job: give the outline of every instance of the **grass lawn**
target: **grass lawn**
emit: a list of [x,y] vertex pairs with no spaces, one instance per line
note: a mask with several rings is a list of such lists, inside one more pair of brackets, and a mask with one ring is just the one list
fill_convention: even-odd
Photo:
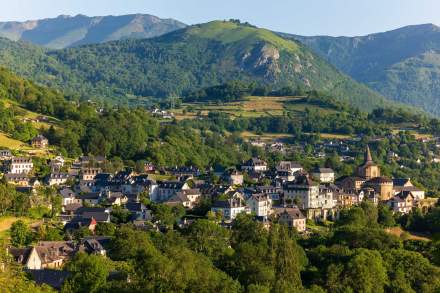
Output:
[[413,234],[407,231],[405,231],[400,227],[394,227],[392,228],[385,229],[386,232],[394,235],[400,238],[405,235],[411,240],[432,241],[427,237],[422,236]]
[[35,119],[39,117],[44,116],[48,118],[47,122],[37,122],[31,121],[32,125],[37,129],[47,129],[51,126],[57,127],[58,123],[58,119],[33,112],[23,108],[15,101],[7,99],[2,99],[3,102],[6,107],[12,107],[14,106],[19,112],[17,115],[18,118],[29,119]]
[[40,220],[36,220],[25,217],[3,216],[5,217],[0,217],[0,240],[5,240],[9,239],[10,235],[9,234],[9,230],[13,223],[14,223],[19,220],[23,221],[27,224],[33,226],[38,225],[42,222]]
[[174,180],[177,178],[171,175],[152,174],[148,174],[148,178],[149,177],[153,179],[159,181],[163,181]]
[[10,138],[5,134],[1,132],[0,133],[0,147],[6,147],[15,150],[21,149],[25,144],[26,143],[21,142],[21,141]]
[[241,136],[246,139],[258,139],[264,141],[272,141],[277,139],[281,139],[293,137],[289,134],[285,134],[271,133],[264,133],[260,135],[247,131],[245,131],[241,133]]
[[344,139],[349,139],[353,137],[349,135],[338,134],[322,133],[320,135],[321,138],[326,139],[339,139],[343,140]]

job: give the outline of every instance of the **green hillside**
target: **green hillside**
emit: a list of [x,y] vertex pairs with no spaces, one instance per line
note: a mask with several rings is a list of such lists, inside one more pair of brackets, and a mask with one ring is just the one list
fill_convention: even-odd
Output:
[[43,84],[62,89],[73,95],[78,95],[83,98],[92,98],[123,103],[133,98],[178,96],[195,89],[220,84],[230,80],[255,81],[266,85],[271,84],[275,89],[287,86],[310,88],[328,92],[342,100],[348,101],[364,109],[369,109],[389,104],[383,97],[339,72],[325,61],[297,42],[284,39],[267,30],[235,22],[215,21],[206,24],[196,25],[154,39],[132,40],[125,40],[54,51],[45,51],[27,44],[15,43],[2,39],[0,47],[0,63],[10,68],[19,74]]
[[359,81],[376,90],[383,95],[396,101],[420,107],[439,116],[440,112],[440,94],[439,69],[440,59],[439,55],[440,49],[440,27],[430,24],[406,27],[383,33],[351,38],[347,37],[329,37],[323,36],[313,37],[291,36],[291,38],[299,40],[342,71]]

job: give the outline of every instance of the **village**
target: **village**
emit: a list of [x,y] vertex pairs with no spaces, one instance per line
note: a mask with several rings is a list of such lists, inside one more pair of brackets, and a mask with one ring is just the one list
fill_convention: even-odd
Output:
[[[39,188],[46,187],[53,188],[61,199],[61,210],[54,218],[63,228],[67,241],[41,241],[27,248],[10,247],[7,252],[34,274],[42,274],[40,270],[60,268],[79,251],[95,254],[105,255],[110,236],[94,234],[96,227],[113,221],[113,213],[124,211],[129,222],[139,229],[162,231],[170,229],[149,207],[150,203],[183,210],[183,214],[177,220],[178,227],[185,227],[199,217],[201,209],[227,229],[236,217],[242,213],[249,214],[268,228],[273,222],[285,225],[305,237],[312,232],[308,226],[337,220],[341,211],[361,204],[366,201],[376,205],[386,205],[393,213],[403,215],[417,209],[424,211],[437,204],[437,198],[426,198],[424,190],[413,185],[410,178],[391,178],[381,175],[381,169],[374,161],[368,144],[363,155],[363,162],[352,176],[338,177],[332,169],[317,167],[307,170],[296,161],[279,161],[272,167],[262,159],[254,157],[233,168],[220,171],[212,169],[204,170],[194,167],[177,166],[168,168],[157,168],[151,163],[145,163],[142,167],[142,172],[135,172],[131,167],[114,173],[102,171],[107,158],[98,156],[83,156],[68,164],[62,156],[56,156],[47,162],[50,172],[44,180],[40,181],[33,177],[34,164],[31,157],[16,157],[8,150],[0,150],[4,181],[14,186],[16,190],[30,195],[38,193]],[[39,149],[47,149],[49,142],[44,136],[39,135],[32,140],[32,146]],[[76,239],[76,231],[88,230],[87,236]],[[199,216],[193,212],[199,209]],[[45,208],[52,208],[49,203]]]

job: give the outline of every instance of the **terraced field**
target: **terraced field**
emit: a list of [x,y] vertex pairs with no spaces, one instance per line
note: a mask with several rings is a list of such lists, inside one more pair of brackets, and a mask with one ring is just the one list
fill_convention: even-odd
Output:
[[173,112],[177,120],[188,119],[196,119],[198,113],[205,117],[210,112],[215,111],[229,114],[232,118],[245,117],[281,116],[285,112],[289,112],[295,115],[300,115],[307,109],[318,109],[325,112],[332,112],[333,110],[317,106],[317,105],[308,104],[303,97],[296,97],[292,96],[288,97],[263,97],[251,96],[240,102],[220,103],[184,103],[181,109],[175,109]]
[[13,139],[9,137],[4,133],[0,132],[0,148],[7,148],[15,150],[21,149],[25,144],[25,143],[18,140]]

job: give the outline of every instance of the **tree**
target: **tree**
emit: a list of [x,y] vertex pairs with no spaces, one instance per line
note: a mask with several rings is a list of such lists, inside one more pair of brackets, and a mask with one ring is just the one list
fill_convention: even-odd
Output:
[[95,230],[95,234],[101,236],[114,236],[116,231],[116,225],[113,223],[98,223],[96,226]]
[[391,292],[402,292],[409,288],[412,290],[406,290],[408,292],[438,292],[440,289],[440,268],[437,267],[431,264],[428,259],[424,258],[421,254],[401,249],[394,249],[382,253],[389,272],[390,280],[389,288]]
[[273,290],[276,292],[298,292],[303,290],[300,272],[303,269],[304,263],[302,262],[304,254],[294,240],[289,237],[287,229],[285,226],[280,226],[274,229],[279,229],[279,238],[276,253],[274,270],[275,268],[275,281]]
[[36,237],[38,240],[47,241],[62,241],[64,238],[64,236],[62,228],[55,226],[53,226],[45,225],[44,224],[39,226],[38,233]]
[[100,292],[105,287],[111,267],[109,260],[102,256],[98,255],[88,255],[79,251],[75,256],[66,266],[67,271],[71,274],[63,286],[62,291],[65,292],[91,292],[89,293]]
[[377,208],[372,202],[368,201],[363,201],[360,206],[363,210],[365,215],[368,226],[371,227],[376,225],[378,221],[378,210]]
[[122,224],[127,223],[130,221],[131,213],[130,211],[119,206],[114,206],[116,207],[112,208],[111,217],[112,222],[116,223],[117,224]]
[[167,205],[163,204],[155,204],[151,206],[153,212],[154,218],[162,224],[170,228],[185,214],[185,209],[181,206],[171,207]]
[[27,245],[31,243],[32,241],[32,233],[29,228],[27,224],[26,224],[21,220],[19,220],[12,224],[10,231],[12,245],[19,247],[22,247]]
[[356,253],[347,265],[345,284],[350,287],[353,288],[354,292],[375,293],[384,292],[384,288],[387,282],[387,275],[381,255],[376,251],[371,251],[362,249],[356,252]]
[[341,212],[339,222],[338,220],[338,225],[346,225],[358,227],[363,227],[368,224],[367,219],[367,218],[363,209],[359,207],[352,207],[354,208],[342,210]]
[[189,227],[188,236],[190,247],[196,252],[201,253],[209,257],[211,260],[216,261],[223,256],[231,252],[229,248],[230,244],[230,232],[213,221],[207,220],[202,219],[198,220]]
[[385,227],[392,227],[396,225],[394,217],[392,212],[390,208],[386,205],[384,205],[382,204],[378,206],[378,223]]
[[13,204],[13,202],[16,196],[16,192],[14,188],[9,185],[5,183],[0,183],[0,215],[4,215],[7,211],[7,210],[11,208]]
[[114,237],[111,243],[110,255],[113,260],[122,261],[126,261],[132,259],[136,257],[140,250],[148,250],[152,249],[153,245],[147,233],[141,231],[137,231],[130,225],[123,225],[118,229],[117,229]]

